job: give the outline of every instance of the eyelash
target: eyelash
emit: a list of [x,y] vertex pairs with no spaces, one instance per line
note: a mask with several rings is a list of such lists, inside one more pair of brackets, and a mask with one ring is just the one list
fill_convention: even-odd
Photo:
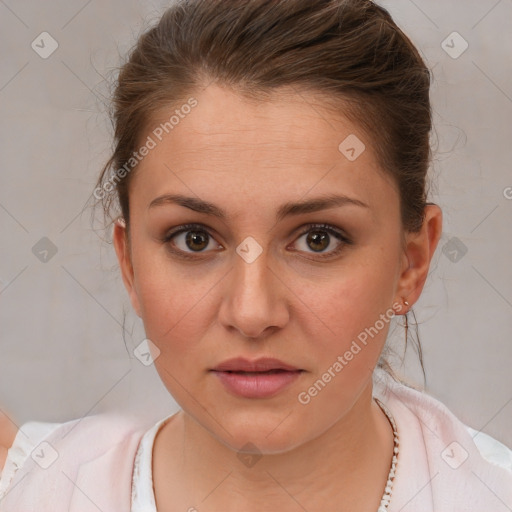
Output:
[[[342,231],[328,224],[308,224],[298,236],[297,239],[314,230],[325,231],[336,238],[342,243],[335,249],[331,251],[326,255],[322,253],[317,253],[316,259],[324,259],[331,258],[339,254],[343,249],[345,245],[352,245],[353,241],[346,236]],[[190,260],[197,260],[202,253],[203,252],[187,252],[180,249],[171,248],[171,240],[177,235],[191,231],[196,231],[205,232],[210,238],[214,238],[205,226],[200,224],[186,224],[178,227],[166,234],[162,241],[164,243],[168,244],[170,251],[182,258]]]

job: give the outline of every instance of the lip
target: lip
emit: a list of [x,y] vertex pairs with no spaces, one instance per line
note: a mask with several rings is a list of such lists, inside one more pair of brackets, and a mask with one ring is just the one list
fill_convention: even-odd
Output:
[[298,368],[287,364],[277,359],[271,358],[262,358],[252,361],[242,358],[234,358],[223,362],[211,370],[221,382],[228,392],[238,397],[251,398],[268,398],[276,395],[297,379],[304,370]]
[[265,357],[252,361],[249,360],[242,357],[237,357],[225,361],[212,369],[215,371],[264,372],[272,370],[278,370],[297,371],[299,368],[286,364],[278,359]]

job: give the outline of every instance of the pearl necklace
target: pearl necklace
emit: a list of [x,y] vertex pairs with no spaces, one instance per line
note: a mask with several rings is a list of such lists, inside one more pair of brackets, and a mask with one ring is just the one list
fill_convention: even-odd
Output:
[[390,422],[393,429],[394,441],[394,446],[393,455],[390,472],[389,472],[385,489],[382,499],[377,512],[386,512],[388,508],[391,498],[393,484],[396,472],[396,468],[399,450],[399,441],[397,429],[395,421],[391,413],[383,403],[379,399],[375,398],[375,400],[387,417]]

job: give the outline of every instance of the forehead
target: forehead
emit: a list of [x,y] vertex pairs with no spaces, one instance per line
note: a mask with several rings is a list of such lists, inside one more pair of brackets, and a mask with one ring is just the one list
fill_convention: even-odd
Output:
[[[264,101],[251,100],[219,85],[211,85],[194,96],[198,104],[180,117],[178,123],[164,125],[180,106],[158,113],[148,134],[157,144],[138,166],[132,189],[145,196],[148,203],[157,195],[184,186],[198,195],[213,191],[217,196],[223,191],[250,191],[254,196],[265,195],[272,203],[285,194],[296,199],[313,190],[323,193],[337,192],[354,196],[367,203],[377,203],[383,194],[395,188],[393,181],[379,167],[371,142],[361,129],[342,115],[328,110],[318,97],[303,91],[283,90]],[[161,126],[168,126],[159,139],[153,134],[162,132]]]
[[[168,139],[174,139],[174,151],[182,153],[195,160],[211,156],[232,156],[233,151],[247,153],[256,150],[255,158],[276,158],[281,153],[286,155],[284,159],[300,159],[304,157],[317,161],[320,153],[337,158],[341,156],[338,149],[339,143],[351,134],[358,134],[359,138],[366,139],[360,128],[354,125],[340,113],[336,115],[329,111],[319,98],[308,92],[284,88],[273,93],[268,99],[260,101],[243,96],[229,89],[214,85],[210,85],[195,96],[197,104],[173,129]],[[163,110],[153,124],[165,123],[169,116],[169,112]],[[371,153],[372,149],[370,144],[365,144]]]

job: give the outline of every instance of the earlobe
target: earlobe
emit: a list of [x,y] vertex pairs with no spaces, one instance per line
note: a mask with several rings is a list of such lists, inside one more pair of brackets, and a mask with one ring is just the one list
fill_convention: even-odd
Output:
[[428,273],[431,261],[436,249],[442,233],[442,212],[438,205],[432,204],[428,204],[425,208],[425,216],[421,230],[417,233],[406,233],[406,245],[405,252],[403,256],[403,263],[396,292],[399,298],[399,302],[405,300],[411,305],[417,301],[423,289]]
[[113,238],[113,242],[120,268],[123,281],[133,307],[137,315],[141,318],[140,310],[140,306],[134,282],[134,273],[126,229],[125,219],[119,218],[114,222]]

